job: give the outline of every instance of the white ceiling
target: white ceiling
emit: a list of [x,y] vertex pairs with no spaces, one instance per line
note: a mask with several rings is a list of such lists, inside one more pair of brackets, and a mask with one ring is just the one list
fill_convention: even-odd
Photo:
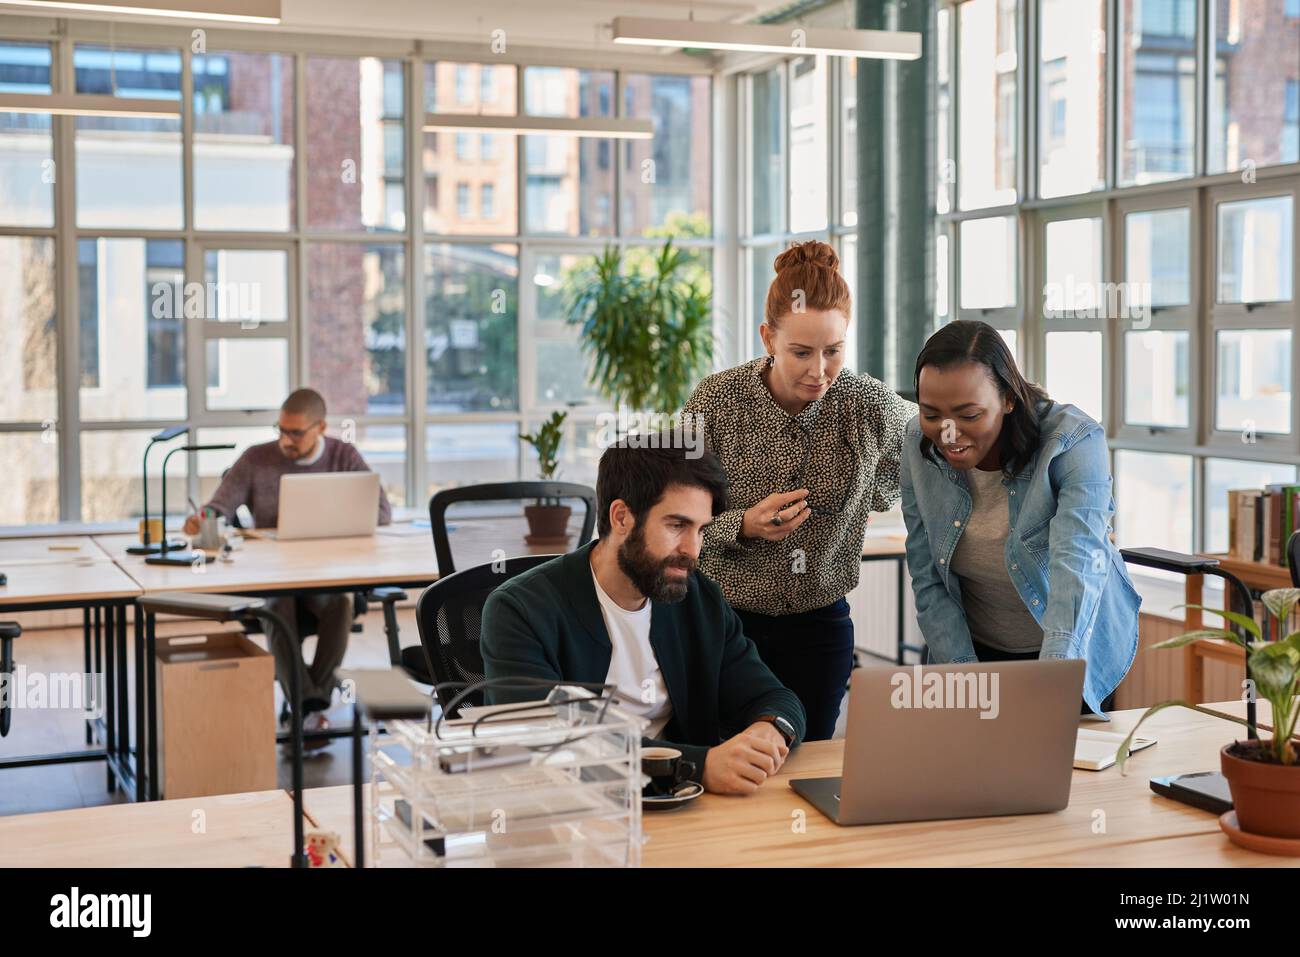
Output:
[[[738,23],[789,5],[789,0],[561,0],[282,0],[282,23],[277,26],[248,26],[243,29],[438,41],[450,43],[487,43],[495,30],[504,30],[506,43],[525,47],[545,47],[587,51],[622,49],[611,44],[609,26],[615,16],[662,17]],[[131,22],[197,24],[192,20],[171,20],[99,13],[75,14],[33,8],[9,7],[0,0],[0,13],[110,20],[120,25]],[[158,7],[166,7],[166,0],[158,0]],[[229,30],[232,24],[218,25]]]
[[692,12],[697,19],[715,21],[743,21],[785,4],[788,0],[571,0],[368,0],[282,0],[282,17],[284,29],[337,32],[344,31],[386,36],[425,37],[449,41],[482,42],[498,29],[504,30],[507,43],[582,49],[609,44],[609,25],[616,15],[688,19]]

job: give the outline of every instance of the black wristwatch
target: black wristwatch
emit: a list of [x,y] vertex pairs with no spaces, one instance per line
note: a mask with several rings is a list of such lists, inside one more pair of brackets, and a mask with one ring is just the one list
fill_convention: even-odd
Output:
[[774,725],[785,740],[787,747],[792,746],[795,740],[796,734],[793,725],[786,719],[778,715],[770,714],[765,714],[755,720],[769,722]]

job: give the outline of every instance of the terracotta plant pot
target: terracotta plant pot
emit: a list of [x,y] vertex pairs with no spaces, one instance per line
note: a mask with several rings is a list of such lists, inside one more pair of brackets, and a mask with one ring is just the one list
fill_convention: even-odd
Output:
[[570,506],[556,505],[535,505],[528,506],[524,509],[529,528],[527,539],[530,543],[543,542],[555,542],[568,540],[567,527],[572,510]]
[[1240,828],[1252,834],[1296,840],[1300,838],[1300,764],[1283,765],[1273,760],[1255,760],[1239,755],[1269,751],[1271,755],[1271,741],[1236,742],[1221,749],[1221,770],[1228,782]]

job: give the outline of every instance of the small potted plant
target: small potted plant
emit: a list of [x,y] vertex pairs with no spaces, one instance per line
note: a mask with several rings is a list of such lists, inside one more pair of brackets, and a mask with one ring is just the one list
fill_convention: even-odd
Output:
[[[1248,650],[1248,664],[1254,693],[1270,702],[1273,726],[1258,725],[1273,734],[1271,740],[1239,740],[1220,749],[1221,769],[1232,794],[1237,825],[1245,834],[1286,841],[1287,853],[1300,853],[1300,746],[1294,738],[1300,710],[1300,630],[1274,641],[1264,641],[1260,626],[1251,615],[1193,605],[1242,627],[1253,639],[1248,644],[1232,630],[1220,628],[1199,629],[1157,644],[1156,648],[1177,648],[1204,638],[1223,638]],[[1245,725],[1247,720],[1179,700],[1168,700],[1149,707],[1116,752],[1116,763],[1123,769],[1131,740],[1144,720],[1166,707],[1179,706]],[[1286,588],[1263,592],[1262,600],[1277,624],[1280,635],[1300,599],[1300,589]],[[1284,845],[1276,841],[1271,844],[1281,851]]]
[[[554,544],[567,541],[567,526],[572,511],[570,507],[561,504],[559,499],[544,498],[524,508],[529,530],[526,540],[529,544]],[[519,437],[533,447],[538,457],[538,471],[540,480],[549,481],[555,479],[558,469],[558,450],[563,437],[562,427],[567,415],[567,411],[556,411],[532,434],[520,433]]]

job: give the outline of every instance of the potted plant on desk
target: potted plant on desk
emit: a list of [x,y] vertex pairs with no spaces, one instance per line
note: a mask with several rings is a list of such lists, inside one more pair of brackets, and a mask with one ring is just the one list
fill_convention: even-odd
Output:
[[[530,544],[558,544],[568,541],[567,528],[572,509],[568,506],[562,505],[558,499],[541,499],[535,504],[526,506],[524,511],[530,531],[525,540]],[[567,411],[555,411],[533,434],[520,433],[519,437],[533,447],[538,457],[539,478],[543,481],[550,481],[555,478],[558,468],[558,450],[563,437],[562,427],[567,415]]]
[[[1252,841],[1247,846],[1280,853],[1300,854],[1300,747],[1294,737],[1300,713],[1300,629],[1272,642],[1264,640],[1259,624],[1250,615],[1192,605],[1242,627],[1253,639],[1248,643],[1232,630],[1220,628],[1198,629],[1153,646],[1157,648],[1178,648],[1207,637],[1228,640],[1248,651],[1248,672],[1253,682],[1253,692],[1271,703],[1273,726],[1258,726],[1273,733],[1271,740],[1237,740],[1220,750],[1221,768],[1232,795],[1237,826],[1245,835],[1272,840]],[[1300,589],[1288,588],[1265,591],[1261,598],[1277,624],[1277,634],[1282,634],[1286,623],[1300,600]],[[1168,700],[1152,706],[1144,713],[1117,751],[1116,760],[1122,771],[1131,740],[1144,720],[1164,708],[1179,706],[1245,725],[1247,720],[1180,700]],[[1220,820],[1235,843],[1246,843],[1233,833],[1232,822]]]

